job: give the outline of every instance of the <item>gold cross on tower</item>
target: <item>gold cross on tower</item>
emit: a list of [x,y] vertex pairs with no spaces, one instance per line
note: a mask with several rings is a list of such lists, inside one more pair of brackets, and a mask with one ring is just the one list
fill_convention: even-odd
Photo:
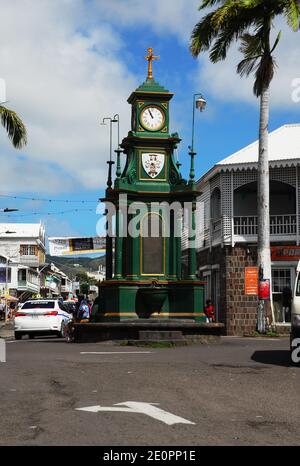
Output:
[[148,55],[144,57],[148,62],[148,71],[147,80],[149,79],[153,79],[152,70],[152,61],[161,57],[153,55],[153,48],[149,48],[147,49]]

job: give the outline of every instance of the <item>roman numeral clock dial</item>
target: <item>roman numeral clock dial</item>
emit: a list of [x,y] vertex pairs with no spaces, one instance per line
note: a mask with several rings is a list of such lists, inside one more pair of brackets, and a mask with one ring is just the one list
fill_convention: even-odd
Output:
[[157,131],[161,129],[164,125],[165,123],[165,115],[163,111],[163,110],[156,106],[146,106],[142,111],[140,117],[140,121],[142,125],[146,130],[151,131]]

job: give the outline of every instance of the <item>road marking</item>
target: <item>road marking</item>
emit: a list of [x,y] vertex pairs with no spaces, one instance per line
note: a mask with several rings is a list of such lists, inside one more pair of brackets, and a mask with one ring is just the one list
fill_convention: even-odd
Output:
[[139,351],[141,352],[135,351],[129,351],[119,352],[115,351],[113,352],[106,351],[102,352],[80,352],[80,354],[101,354],[99,355],[108,354],[150,354],[153,352],[149,351]]
[[129,402],[119,403],[111,407],[101,407],[100,405],[81,408],[76,408],[76,410],[91,412],[95,413],[102,412],[125,412],[143,414],[160,421],[168,425],[179,424],[178,423],[195,425],[195,423],[173,414],[155,406],[154,405],[158,403],[151,403],[139,402],[127,401]]

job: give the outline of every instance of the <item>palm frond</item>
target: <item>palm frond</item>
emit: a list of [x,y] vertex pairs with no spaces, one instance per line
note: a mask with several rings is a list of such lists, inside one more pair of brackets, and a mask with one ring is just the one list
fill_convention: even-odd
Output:
[[237,66],[237,73],[240,74],[241,77],[246,76],[244,75],[248,76],[257,68],[259,64],[258,61],[260,57],[258,56],[259,57],[247,58],[242,60]]
[[0,104],[0,113],[1,123],[7,132],[8,136],[12,143],[15,148],[21,148],[27,144],[27,133],[26,128],[19,116],[13,111],[7,108]]
[[196,25],[193,30],[191,35],[190,50],[194,57],[198,56],[200,52],[208,50],[210,47],[212,42],[217,35],[219,31],[215,31],[211,26],[211,19],[214,13],[209,13],[199,22]]
[[287,21],[289,25],[294,31],[298,31],[300,26],[300,1],[298,0],[286,0],[284,3],[286,4],[284,10],[285,15],[287,19]]
[[225,3],[223,2],[227,0],[202,0],[202,4],[199,6],[198,10],[202,10],[215,5],[218,3]]
[[241,45],[240,43],[239,51],[248,59],[253,57],[262,55],[263,51],[262,43],[261,38],[257,35],[249,34],[251,33],[247,32],[245,33],[240,36]]
[[255,76],[255,81],[253,89],[254,94],[258,97],[260,96],[265,88],[269,87],[274,75],[275,69],[277,65],[275,60],[271,54],[265,54],[261,59],[256,71]]
[[270,52],[272,54],[276,48],[280,40],[281,36],[281,32],[280,30],[277,36],[273,46]]

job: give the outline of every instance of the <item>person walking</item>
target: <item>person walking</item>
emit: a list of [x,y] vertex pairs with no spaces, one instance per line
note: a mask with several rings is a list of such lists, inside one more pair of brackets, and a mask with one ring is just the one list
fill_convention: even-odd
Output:
[[290,322],[291,320],[291,308],[292,296],[292,292],[291,288],[287,286],[288,287],[283,288],[282,295],[282,319],[283,323]]
[[215,322],[215,310],[213,305],[210,299],[206,301],[206,305],[204,308],[204,312],[206,316],[206,322],[209,323]]
[[83,299],[79,307],[79,320],[81,323],[85,322],[89,322],[90,314],[90,309],[88,305],[88,303],[86,299]]

